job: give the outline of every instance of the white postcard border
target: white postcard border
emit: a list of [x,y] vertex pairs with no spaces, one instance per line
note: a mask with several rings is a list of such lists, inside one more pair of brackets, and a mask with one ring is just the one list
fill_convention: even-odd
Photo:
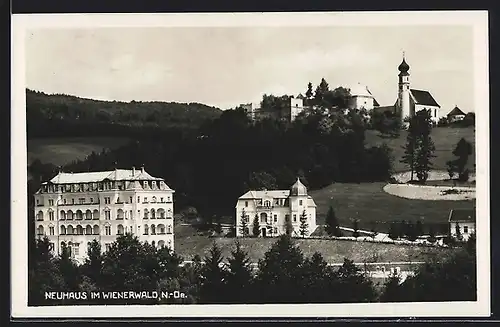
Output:
[[[490,315],[490,269],[489,148],[488,12],[484,11],[422,12],[408,12],[265,13],[190,14],[102,14],[12,15],[12,93],[11,186],[11,286],[11,315],[15,318],[117,318],[222,317],[383,317],[473,317]],[[27,307],[28,281],[27,258],[27,207],[26,198],[27,172],[25,74],[25,35],[31,28],[133,27],[216,26],[226,27],[243,26],[288,26],[323,26],[327,25],[358,26],[380,25],[391,26],[414,25],[467,25],[474,28],[474,90],[476,114],[476,179],[478,286],[478,302],[404,303],[389,304],[381,303],[359,304],[229,305],[165,305],[143,306],[73,306]]]

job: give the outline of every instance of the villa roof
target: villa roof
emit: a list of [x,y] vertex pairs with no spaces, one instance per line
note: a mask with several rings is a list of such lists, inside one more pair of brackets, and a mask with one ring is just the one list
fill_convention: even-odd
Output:
[[431,106],[440,107],[440,106],[433,97],[430,93],[429,91],[413,89],[410,89],[410,90],[412,97],[416,104],[422,105],[426,105]]
[[136,170],[120,169],[110,171],[92,172],[87,172],[71,173],[61,172],[50,180],[51,183],[58,184],[68,184],[81,183],[98,182],[106,180],[118,181],[131,180],[163,180],[163,179],[154,177],[145,171],[140,169]]
[[465,114],[461,109],[456,106],[455,105],[454,109],[453,109],[446,115],[448,116],[452,116],[465,115]]
[[[239,197],[239,200],[252,200],[265,198],[280,199],[287,199],[290,195],[290,190],[251,190]],[[316,204],[311,196],[307,196],[308,200],[308,207],[316,207]]]
[[474,222],[475,224],[476,218],[476,213],[475,208],[473,209],[451,209],[450,211],[449,218],[449,222]]

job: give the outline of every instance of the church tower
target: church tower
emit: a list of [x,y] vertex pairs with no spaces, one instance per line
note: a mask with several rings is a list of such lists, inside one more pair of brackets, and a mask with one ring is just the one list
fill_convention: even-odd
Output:
[[[410,85],[409,78],[410,74],[408,72],[410,66],[406,63],[404,53],[403,55],[403,62],[399,65],[398,70],[400,71],[399,76],[398,89],[397,112],[401,117],[402,123],[406,117],[412,117],[413,113],[411,112],[410,101]],[[404,127],[408,124],[403,124]]]

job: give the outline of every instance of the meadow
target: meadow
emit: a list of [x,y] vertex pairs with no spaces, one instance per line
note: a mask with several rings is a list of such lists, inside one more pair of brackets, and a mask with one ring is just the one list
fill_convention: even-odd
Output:
[[[422,261],[432,258],[449,255],[452,250],[443,248],[420,247],[378,243],[361,242],[341,240],[315,239],[293,239],[306,257],[310,257],[316,252],[321,253],[325,260],[329,263],[342,263],[345,257],[357,263],[380,262],[395,262]],[[184,260],[191,260],[195,254],[203,258],[207,255],[214,240],[221,248],[222,254],[226,259],[231,257],[231,252],[237,239],[226,237],[217,237],[211,238],[196,234],[192,227],[179,225],[175,227],[175,252],[184,258]],[[264,257],[265,252],[277,241],[277,238],[238,238],[242,247],[247,253],[251,262],[256,262]]]
[[[436,148],[434,154],[436,157],[432,159],[433,165],[433,169],[440,170],[447,170],[446,161],[456,159],[452,152],[460,139],[463,138],[473,145],[473,151],[475,151],[475,128],[471,127],[467,128],[437,127],[432,129],[431,136]],[[409,169],[402,163],[400,161],[404,153],[404,146],[406,142],[407,132],[402,130],[399,137],[395,138],[381,137],[378,131],[368,130],[366,133],[366,144],[369,146],[376,146],[385,143],[392,149],[394,158],[394,172],[401,172]],[[473,154],[469,159],[468,166],[469,168],[473,169],[476,161]]]
[[27,142],[27,155],[28,165],[36,159],[38,159],[43,163],[51,163],[55,165],[63,165],[75,160],[84,158],[93,152],[99,153],[104,149],[113,149],[121,146],[130,141],[126,138],[118,137],[71,137],[69,138],[45,138],[29,139]]

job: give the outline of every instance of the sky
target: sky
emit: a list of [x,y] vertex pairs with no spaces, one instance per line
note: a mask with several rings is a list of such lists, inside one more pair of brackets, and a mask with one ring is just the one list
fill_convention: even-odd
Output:
[[199,102],[224,109],[232,108],[242,103],[261,101],[263,93],[276,95],[305,93],[309,81],[315,86],[325,77],[331,88],[359,83],[367,86],[381,105],[393,105],[397,96],[398,68],[404,51],[409,66],[411,88],[429,90],[441,107],[440,115],[446,115],[456,104],[465,112],[474,111],[473,29],[469,26],[318,26],[282,27],[166,27],[69,28],[33,29],[28,32],[26,40],[26,87],[48,93],[61,93],[102,100]]

